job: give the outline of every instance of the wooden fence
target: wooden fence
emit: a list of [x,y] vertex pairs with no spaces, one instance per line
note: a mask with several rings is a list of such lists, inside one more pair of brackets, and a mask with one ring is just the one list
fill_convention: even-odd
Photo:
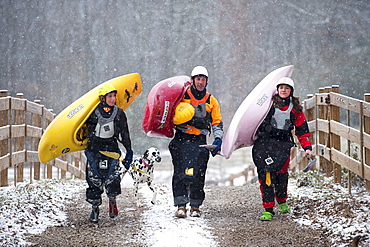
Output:
[[[342,168],[348,169],[349,175],[356,174],[366,180],[366,188],[370,191],[370,94],[364,94],[363,101],[340,94],[338,85],[319,89],[319,92],[313,95],[309,95],[307,99],[303,101],[304,110],[306,115],[311,133],[311,140],[314,146],[314,153],[318,159],[315,169],[319,169],[329,176],[334,176],[335,182],[341,182]],[[23,98],[23,94],[17,94],[16,98],[8,96],[7,90],[2,90],[0,96],[0,186],[7,186],[9,182],[9,169],[12,169],[14,184],[24,181],[26,166],[30,181],[44,178],[51,179],[55,174],[52,169],[57,169],[57,178],[66,178],[67,174],[73,177],[85,178],[85,170],[86,160],[82,152],[76,152],[64,155],[46,164],[40,164],[37,153],[38,144],[43,132],[47,126],[54,118],[53,112],[41,105],[39,101],[31,102]],[[300,151],[300,146],[292,149],[291,166],[292,171],[302,170],[308,162],[304,157],[304,152]],[[244,177],[249,171],[244,171],[239,175]],[[234,175],[232,180],[239,176]]]
[[[336,183],[340,183],[342,179],[342,168],[348,169],[350,178],[353,173],[366,180],[366,189],[370,190],[370,104],[370,94],[364,94],[364,101],[339,94],[339,86],[332,86],[330,87],[320,88],[318,93],[313,95],[309,95],[307,99],[303,101],[304,110],[306,115],[311,133],[311,138],[314,145],[314,152],[319,161],[316,168],[326,173],[327,176],[333,176]],[[304,157],[304,152],[300,152],[299,147],[292,150],[291,170],[301,170],[308,162]]]
[[[354,173],[366,180],[366,189],[370,191],[370,102],[370,93],[364,94],[364,101],[339,94],[339,86],[332,86],[330,87],[320,88],[318,93],[310,95],[303,102],[304,111],[307,118],[311,135],[311,140],[313,144],[313,152],[318,160],[312,170],[318,169],[323,172],[328,176],[333,176],[336,183],[340,183],[342,179],[342,168],[348,169],[349,181]],[[304,153],[297,139],[296,142],[299,146],[292,149],[291,160],[290,167],[292,171],[302,171],[304,167],[308,164],[308,160],[304,157]],[[244,171],[230,177],[230,184],[232,185],[234,179],[243,176],[247,182],[250,166]],[[347,183],[350,192],[351,183]]]
[[46,164],[41,164],[39,160],[37,150],[39,141],[44,131],[48,125],[54,118],[53,110],[48,110],[37,101],[33,102],[23,99],[23,94],[19,94],[15,97],[10,97],[5,89],[0,92],[0,186],[8,186],[9,180],[13,179],[8,174],[13,174],[14,186],[18,182],[23,182],[27,176],[30,182],[44,178],[50,179],[54,177],[66,179],[67,175],[80,178],[85,178],[85,165],[86,161],[82,151],[64,155]]

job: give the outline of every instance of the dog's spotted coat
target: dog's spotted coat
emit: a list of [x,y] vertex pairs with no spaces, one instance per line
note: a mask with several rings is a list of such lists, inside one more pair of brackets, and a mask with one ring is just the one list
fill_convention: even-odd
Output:
[[[153,191],[153,196],[151,201],[152,205],[156,203],[156,192],[152,184],[153,180],[154,162],[161,162],[161,158],[160,153],[157,148],[152,147],[145,151],[144,156],[134,158],[134,159],[128,170],[128,172],[131,176],[134,182],[135,192],[135,197],[137,197],[138,189],[140,183],[147,183],[148,187]],[[138,200],[136,204],[139,204]]]

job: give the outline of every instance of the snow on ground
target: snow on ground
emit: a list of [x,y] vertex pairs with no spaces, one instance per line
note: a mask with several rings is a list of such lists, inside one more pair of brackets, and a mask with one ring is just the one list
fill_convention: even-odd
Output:
[[353,186],[350,194],[348,188],[345,188],[339,184],[333,182],[333,177],[326,177],[316,171],[310,171],[309,173],[303,174],[293,174],[289,184],[289,192],[290,200],[294,200],[295,207],[292,207],[293,220],[299,224],[324,231],[327,236],[331,239],[333,246],[343,247],[348,245],[340,244],[348,240],[352,240],[357,236],[361,236],[361,246],[370,246],[370,193],[365,191],[363,181],[356,186]]
[[[351,195],[349,197],[348,189],[334,183],[332,178],[328,178],[313,172],[291,176],[289,187],[290,199],[292,203],[292,219],[299,224],[322,230],[332,241],[334,246],[341,246],[342,240],[351,239],[355,236],[362,236],[361,246],[370,246],[369,234],[370,228],[369,216],[370,212],[370,193],[363,191],[363,186],[353,187]],[[42,232],[49,226],[65,225],[67,217],[64,211],[67,202],[73,199],[73,194],[86,187],[85,180],[42,180],[31,184],[19,183],[16,187],[12,186],[0,188],[0,245],[13,246],[26,245],[25,234],[38,234]],[[170,172],[164,172],[164,178],[167,182],[158,187],[158,202],[142,215],[145,225],[145,229],[149,246],[175,246],[170,243],[176,238],[177,243],[186,243],[186,246],[197,246],[201,239],[203,246],[217,246],[217,240],[212,235],[205,219],[188,217],[184,220],[177,221],[173,216],[175,208],[172,204],[172,198],[169,179]],[[143,194],[142,203],[150,204],[151,191],[144,185],[139,192]],[[131,181],[127,180],[125,186],[132,186]],[[209,241],[204,245],[205,240]]]
[[[209,247],[218,246],[207,224],[206,220],[201,217],[200,218],[188,217],[184,219],[178,219],[173,215],[176,209],[173,205],[173,199],[171,191],[171,186],[168,184],[162,184],[156,187],[159,189],[157,197],[158,200],[156,205],[150,205],[150,209],[144,212],[143,217],[145,224],[143,228],[147,237],[146,245],[157,247],[169,247],[196,246]],[[145,186],[140,189],[140,191],[146,199],[145,203],[149,205],[152,194],[152,192]]]
[[60,226],[66,223],[67,216],[63,209],[66,207],[66,201],[73,199],[74,192],[80,190],[82,181],[78,180],[69,181],[69,180],[60,181],[54,180],[43,180],[31,184],[23,183],[18,183],[17,186],[0,187],[0,246],[23,246],[27,244],[25,241],[25,234],[41,234],[48,226]]
[[[143,228],[146,237],[146,244],[155,247],[164,247],[169,246],[173,247],[190,246],[200,246],[209,247],[218,246],[207,226],[207,222],[202,217],[200,218],[187,217],[186,219],[177,219],[174,215],[176,208],[173,204],[172,190],[171,186],[172,172],[171,170],[162,170],[159,172],[155,172],[155,179],[154,185],[157,191],[157,203],[153,206],[150,201],[152,197],[153,193],[146,184],[140,184],[139,191],[142,195],[143,199],[139,203],[147,205],[149,209],[142,214],[145,225]],[[123,179],[121,183],[123,187],[132,187],[133,182],[130,176],[126,175]],[[214,173],[212,167],[207,174],[208,176]],[[137,239],[138,243],[143,240]],[[186,234],[184,234],[184,230],[186,230]]]

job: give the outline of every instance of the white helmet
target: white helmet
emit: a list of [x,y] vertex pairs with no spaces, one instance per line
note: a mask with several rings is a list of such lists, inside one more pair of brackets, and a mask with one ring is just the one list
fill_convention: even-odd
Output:
[[293,91],[294,89],[294,83],[292,79],[288,77],[282,77],[282,78],[278,80],[277,87],[277,88],[281,85],[289,85],[292,89]]
[[197,76],[200,75],[206,76],[208,79],[208,72],[206,68],[202,66],[197,66],[195,67],[194,67],[191,73],[191,77]]

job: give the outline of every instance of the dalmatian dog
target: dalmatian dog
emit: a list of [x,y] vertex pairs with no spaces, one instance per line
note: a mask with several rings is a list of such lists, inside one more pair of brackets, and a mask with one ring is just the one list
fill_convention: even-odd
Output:
[[[161,162],[161,158],[160,153],[157,148],[151,147],[145,151],[143,156],[135,157],[128,170],[128,172],[131,176],[134,182],[135,192],[135,198],[137,198],[138,188],[139,190],[139,184],[143,183],[147,183],[148,186],[153,192],[151,203],[154,204],[156,203],[156,195],[157,193],[152,185],[153,179],[154,164]],[[139,207],[139,202],[137,199],[137,204]]]

